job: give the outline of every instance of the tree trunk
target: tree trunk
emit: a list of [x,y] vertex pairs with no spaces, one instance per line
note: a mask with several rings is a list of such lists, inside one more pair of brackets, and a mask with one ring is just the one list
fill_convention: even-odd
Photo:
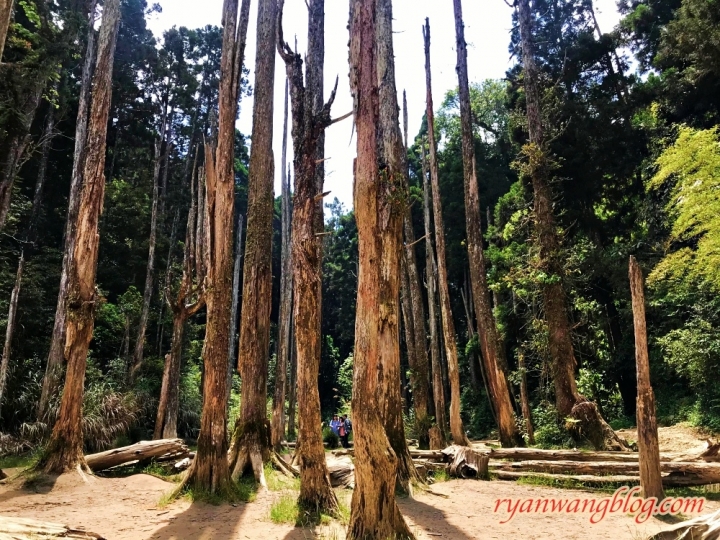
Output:
[[296,420],[297,372],[297,351],[295,341],[294,319],[291,310],[290,333],[289,345],[290,353],[289,390],[288,388],[287,438],[290,442],[296,440]]
[[13,11],[13,0],[0,0],[0,63],[2,63],[2,58],[7,35]]
[[77,466],[87,468],[83,455],[83,437],[81,421],[85,371],[89,345],[92,338],[96,297],[95,283],[99,243],[98,224],[103,205],[105,184],[104,170],[106,150],[107,125],[111,101],[114,54],[120,20],[120,0],[107,0],[104,6],[102,25],[100,29],[97,60],[93,82],[92,102],[88,127],[87,154],[83,168],[84,183],[80,198],[72,262],[69,269],[69,281],[67,303],[67,337],[65,347],[65,357],[67,361],[67,373],[58,418],[43,456],[35,468],[49,473],[61,473],[72,469]]
[[[461,120],[467,242],[470,270],[470,278],[478,325],[478,333],[487,380],[496,413],[500,441],[503,446],[523,446],[523,440],[517,428],[510,398],[510,390],[504,369],[507,365],[492,309],[491,296],[488,286],[481,228],[481,213],[471,116],[467,61],[467,45],[465,41],[461,0],[454,0],[456,36],[457,66]],[[427,39],[429,42],[429,24],[426,20]]]
[[424,29],[426,57],[426,111],[428,126],[430,174],[431,179],[433,210],[437,251],[437,270],[443,334],[451,391],[450,408],[450,430],[453,441],[456,445],[465,446],[469,443],[460,416],[460,383],[457,346],[455,339],[455,328],[450,303],[447,273],[445,240],[442,208],[440,194],[438,165],[436,153],[437,149],[434,134],[434,114],[431,89],[431,71],[429,59],[429,23],[426,19],[426,25]]
[[435,413],[435,422],[440,432],[440,439],[443,449],[447,439],[447,426],[445,394],[443,381],[437,317],[436,310],[437,306],[436,279],[437,274],[431,217],[430,200],[431,187],[427,171],[427,162],[423,145],[423,174],[424,208],[425,241],[426,247],[426,274],[428,305],[428,314],[430,337],[430,346],[432,373],[432,385]]
[[[295,189],[292,222],[292,231],[293,311],[296,336],[297,360],[297,390],[299,409],[299,434],[297,450],[300,467],[300,489],[299,504],[304,508],[331,513],[339,512],[338,501],[332,488],[326,464],[321,425],[320,397],[317,385],[321,353],[321,262],[317,212],[323,210],[317,203],[323,185],[318,185],[316,175],[319,136],[331,122],[330,109],[335,97],[334,90],[328,103],[317,110],[315,95],[322,86],[322,69],[313,70],[311,65],[324,55],[324,0],[309,0],[308,65],[304,81],[302,70],[302,57],[284,43],[281,23],[278,30],[278,50],[285,63],[292,99],[292,131],[294,150]],[[280,0],[278,21],[281,21],[284,0]],[[289,203],[289,188],[285,189]]]
[[[152,203],[151,208],[151,221],[147,264],[142,307],[133,357],[133,364],[130,371],[130,378],[131,382],[135,380],[142,366],[144,350],[145,338],[154,284],[155,258],[155,252],[157,237],[159,193],[159,185],[161,168],[163,164],[163,158],[162,153],[163,141],[158,138],[155,143],[155,159],[153,175]],[[161,133],[165,131],[164,120]],[[164,159],[167,161],[167,152]]]
[[197,453],[183,483],[194,488],[223,496],[231,496],[233,489],[227,457],[227,378],[229,331],[231,311],[231,299],[228,293],[232,288],[233,238],[235,185],[234,162],[235,129],[242,67],[249,16],[249,0],[243,0],[238,21],[238,0],[226,0],[223,11],[223,43],[221,63],[217,149],[205,145],[206,186],[205,217],[206,292],[207,318],[203,357],[204,362],[203,403]]
[[25,255],[24,248],[22,248],[19,257],[15,283],[11,293],[9,305],[4,345],[2,355],[2,360],[0,363],[0,410],[1,410],[4,394],[11,353],[11,349],[16,323],[18,300],[22,284],[22,278],[25,265]]
[[[353,493],[348,534],[348,540],[371,538],[414,538],[399,510],[394,495],[397,478],[398,458],[386,433],[384,413],[392,388],[377,376],[390,376],[385,370],[399,355],[398,323],[399,253],[402,229],[402,208],[394,193],[394,175],[403,174],[402,170],[381,170],[379,164],[382,158],[378,153],[381,142],[377,140],[379,115],[379,72],[385,72],[386,55],[380,54],[378,48],[387,45],[391,28],[385,18],[391,14],[388,3],[380,4],[380,0],[351,0],[349,29],[350,39],[350,86],[354,101],[354,111],[357,133],[357,157],[355,161],[354,205],[358,232],[359,266],[356,317],[352,409],[355,427],[356,487]],[[395,372],[396,379],[391,381],[399,393],[399,378]]]
[[642,272],[635,258],[630,255],[629,274],[634,322],[637,376],[637,417],[639,462],[641,485],[645,498],[655,497],[659,501],[664,499],[664,494],[660,469],[660,457],[654,393],[651,385],[648,352],[644,292],[644,282]]
[[[191,206],[188,213],[183,261],[183,273],[178,293],[174,302],[169,300],[169,284],[165,289],[165,297],[173,314],[173,332],[170,352],[166,356],[153,439],[177,438],[177,421],[179,409],[179,389],[184,331],[186,320],[203,307],[205,302],[204,289],[204,276],[195,275],[196,266],[194,262],[196,247],[195,231],[197,221],[205,218],[198,215],[199,197],[203,174],[197,175],[195,169],[191,178]],[[188,306],[188,301],[196,295],[194,303]],[[197,177],[198,193],[194,193]]]
[[528,444],[533,445],[535,444],[534,435],[528,391],[527,378],[527,372],[524,359],[524,355],[521,351],[518,356],[518,367],[520,371],[521,379],[520,385],[522,410],[523,416],[525,420]]
[[[37,409],[38,421],[45,421],[50,400],[57,392],[60,385],[64,360],[64,351],[66,332],[67,309],[66,305],[69,281],[69,271],[74,251],[76,227],[84,162],[87,149],[87,135],[91,85],[94,67],[96,34],[93,25],[89,23],[88,28],[87,45],[82,73],[78,112],[76,124],[75,141],[66,226],[64,233],[64,247],[60,283],[53,328],[41,393]],[[96,0],[92,0],[89,12],[90,21],[94,20]]]
[[233,272],[233,278],[232,299],[230,329],[229,348],[228,352],[229,356],[228,369],[227,398],[229,400],[232,387],[233,374],[237,369],[238,322],[240,302],[240,283],[242,268],[243,253],[242,252],[242,241],[244,217],[239,214],[236,235],[235,258]]
[[234,436],[230,459],[233,478],[238,479],[250,466],[258,482],[265,487],[263,463],[269,459],[270,441],[270,428],[266,415],[266,404],[272,287],[271,245],[272,241],[274,162],[272,147],[277,6],[275,0],[260,0],[258,9],[257,44],[253,114],[252,143],[249,172],[247,231],[243,283],[243,306],[240,326],[239,369],[242,382],[241,409]]
[[[428,418],[429,384],[428,374],[429,370],[427,347],[427,335],[425,325],[425,310],[415,249],[416,242],[412,222],[411,206],[407,204],[403,221],[405,240],[405,250],[404,257],[407,269],[407,293],[409,297],[412,314],[410,318],[413,344],[413,356],[408,355],[411,371],[411,380],[416,429],[418,433],[419,444],[423,448],[427,447],[429,443],[428,430],[431,424]],[[405,91],[403,94],[404,155],[406,156],[408,147],[407,120],[407,103]]]
[[563,272],[562,256],[553,207],[553,199],[549,183],[550,169],[547,144],[543,132],[538,70],[535,61],[532,31],[532,16],[529,0],[518,0],[517,5],[522,48],[529,142],[522,150],[529,162],[527,173],[531,178],[534,195],[534,209],[535,227],[539,252],[539,267],[548,277],[542,287],[543,304],[548,332],[548,347],[552,365],[557,413],[563,418],[570,416],[578,420],[573,430],[575,436],[587,438],[598,449],[612,448],[627,449],[625,442],[620,440],[598,412],[596,405],[579,394],[575,378],[576,361],[573,348],[571,330],[566,309],[566,295],[562,284]]
[[[376,6],[376,38],[379,104],[378,142],[380,150],[379,163],[380,170],[386,174],[390,189],[399,189],[404,195],[401,219],[407,219],[409,184],[407,157],[400,128],[395,72],[392,32],[392,0],[378,0]],[[411,484],[422,482],[409,454],[402,415],[402,400],[400,380],[399,325],[399,312],[393,322],[395,326],[388,326],[384,330],[388,335],[382,339],[392,339],[381,350],[383,376],[382,381],[386,388],[387,401],[380,405],[385,407],[384,414],[385,427],[390,443],[398,458],[397,479],[397,489],[403,493],[411,493]],[[399,270],[401,253],[395,259],[391,259],[396,277],[383,283],[384,292],[388,294],[393,290],[396,310],[399,306]],[[402,229],[398,238],[389,235],[383,236],[384,249],[390,252],[402,247]],[[408,258],[408,266],[414,263],[414,256]],[[419,344],[416,337],[416,351]]]
[[287,180],[286,160],[287,156],[287,132],[289,80],[286,78],[285,95],[281,171],[282,193],[281,258],[280,308],[278,330],[278,352],[276,360],[275,389],[273,400],[271,435],[273,448],[279,452],[285,435],[285,401],[287,368],[289,361],[290,313],[292,302],[292,271],[290,251],[290,186]]

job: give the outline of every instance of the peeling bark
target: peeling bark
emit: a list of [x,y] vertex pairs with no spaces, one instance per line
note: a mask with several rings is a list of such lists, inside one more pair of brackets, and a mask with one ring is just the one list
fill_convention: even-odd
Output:
[[100,30],[97,60],[92,89],[92,102],[88,126],[87,153],[83,168],[84,183],[81,191],[73,256],[69,271],[69,281],[67,301],[67,329],[65,349],[65,357],[67,361],[67,374],[58,417],[49,442],[36,468],[47,473],[61,473],[79,467],[87,468],[83,455],[83,438],[81,420],[87,354],[93,331],[96,296],[95,283],[99,243],[98,226],[104,199],[105,179],[104,170],[106,150],[107,124],[111,100],[114,54],[120,20],[120,0],[107,0],[104,7],[103,20]]

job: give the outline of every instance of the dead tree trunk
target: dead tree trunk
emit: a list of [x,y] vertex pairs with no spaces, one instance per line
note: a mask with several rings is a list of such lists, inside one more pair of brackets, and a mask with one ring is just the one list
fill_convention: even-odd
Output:
[[527,372],[524,359],[524,355],[521,351],[518,356],[518,367],[520,371],[521,379],[520,385],[522,413],[525,420],[525,423],[527,435],[527,442],[531,445],[535,444],[534,435],[528,391],[527,380]]
[[[64,244],[61,277],[51,340],[37,413],[38,420],[43,421],[47,415],[50,398],[56,394],[60,384],[64,359],[67,311],[66,304],[69,280],[69,272],[74,251],[75,234],[84,162],[87,149],[87,131],[89,118],[90,92],[95,60],[95,46],[96,34],[92,24],[88,24],[87,45],[82,72],[81,85],[76,126],[72,173],[71,178],[67,218],[64,234]],[[88,20],[94,21],[96,0],[92,0]]]
[[0,363],[0,411],[2,405],[10,361],[12,341],[14,336],[19,295],[21,290],[23,273],[25,265],[25,252],[23,246],[20,253],[14,286],[11,293],[9,305],[4,345],[2,353],[2,359]]
[[651,385],[648,353],[644,293],[644,282],[642,272],[635,258],[630,255],[629,274],[634,322],[637,376],[637,422],[640,477],[641,485],[645,498],[656,497],[659,501],[664,499],[664,495],[661,474],[659,446],[654,393]]
[[[510,395],[510,390],[503,367],[506,363],[503,350],[492,309],[491,297],[487,281],[486,269],[481,228],[481,215],[471,116],[467,61],[467,45],[465,41],[461,0],[454,0],[456,36],[457,66],[461,119],[467,243],[470,269],[470,278],[478,325],[478,334],[487,380],[497,417],[499,436],[502,445],[511,447],[524,445],[516,425]],[[427,37],[429,42],[429,24],[426,19]]]
[[436,244],[437,248],[437,269],[443,336],[448,367],[448,376],[451,388],[450,409],[450,430],[454,444],[465,447],[469,442],[465,433],[460,414],[460,383],[457,346],[455,339],[455,327],[451,309],[447,273],[445,240],[442,208],[440,196],[439,175],[437,157],[437,150],[434,133],[434,114],[431,87],[431,71],[429,57],[429,23],[426,19],[426,25],[424,29],[426,58],[426,113],[428,125],[429,159]]
[[13,10],[13,0],[0,0],[0,63],[2,63],[2,59],[4,48]]
[[235,256],[233,274],[231,317],[229,332],[230,332],[228,356],[229,354],[228,369],[227,398],[229,402],[232,386],[233,374],[237,369],[237,355],[238,335],[240,282],[242,269],[242,241],[244,217],[240,214],[238,218],[236,237]]
[[289,345],[290,353],[289,387],[288,392],[288,415],[287,437],[289,441],[296,440],[296,420],[297,386],[297,351],[295,341],[294,319],[291,310],[290,333]]
[[286,180],[287,176],[286,164],[287,154],[287,133],[289,80],[286,79],[285,92],[281,174],[282,192],[281,190],[282,208],[281,239],[281,267],[280,306],[278,330],[278,352],[276,360],[275,385],[271,429],[271,436],[273,448],[278,452],[285,435],[285,401],[287,368],[289,361],[290,313],[292,302],[292,271],[290,237],[290,187]]
[[426,252],[426,274],[428,305],[428,314],[430,338],[430,347],[432,374],[432,385],[435,413],[435,422],[440,432],[441,438],[439,442],[444,449],[447,439],[447,430],[446,405],[442,371],[442,362],[440,350],[436,309],[437,305],[437,285],[436,281],[437,269],[433,239],[430,202],[431,192],[430,182],[427,169],[427,161],[423,144],[423,179],[424,201],[424,216]]
[[242,68],[249,17],[249,0],[243,0],[238,19],[238,0],[227,0],[223,10],[223,43],[221,63],[217,149],[205,146],[206,188],[204,219],[205,226],[204,241],[207,320],[203,356],[204,361],[203,404],[197,453],[183,483],[198,489],[225,496],[230,495],[233,490],[227,455],[227,377],[229,330],[231,306],[230,292],[232,284],[234,200],[235,194],[234,155],[235,131]]
[[321,351],[321,276],[320,239],[317,228],[318,198],[323,198],[316,180],[319,135],[331,124],[330,112],[335,96],[334,90],[328,102],[319,110],[315,109],[315,94],[322,85],[322,70],[311,70],[311,64],[324,56],[324,0],[309,0],[308,63],[305,78],[302,71],[302,57],[296,53],[284,42],[281,22],[284,0],[280,0],[278,22],[278,50],[285,63],[292,99],[292,130],[294,155],[295,184],[292,237],[293,300],[297,355],[297,387],[299,410],[299,443],[297,449],[300,467],[300,489],[299,504],[305,508],[332,513],[339,512],[338,501],[332,489],[325,460],[321,426],[320,398],[317,384]]
[[185,324],[188,318],[199,311],[205,305],[204,286],[204,276],[195,275],[196,240],[195,235],[197,221],[205,218],[198,215],[200,185],[204,176],[203,171],[197,176],[198,192],[197,197],[194,189],[197,170],[194,170],[191,182],[191,206],[188,214],[183,262],[183,272],[179,289],[175,300],[171,302],[169,287],[164,290],[166,300],[173,314],[173,332],[170,352],[166,356],[153,439],[172,439],[177,437],[177,422],[179,407],[179,390],[182,349]]
[[[142,365],[143,361],[145,338],[151,303],[154,286],[155,261],[158,221],[158,216],[164,213],[159,209],[160,189],[160,176],[161,170],[164,165],[166,176],[168,164],[169,140],[169,125],[167,109],[165,110],[161,124],[160,135],[155,143],[155,160],[154,164],[151,213],[151,220],[147,263],[143,297],[143,301],[133,357],[133,364],[130,371],[130,380],[134,381]],[[163,199],[167,194],[163,192]]]
[[[407,267],[408,289],[410,305],[412,312],[412,337],[414,344],[414,357],[409,357],[411,372],[411,382],[415,415],[415,423],[420,446],[425,449],[429,443],[428,431],[430,427],[428,416],[428,375],[429,369],[427,347],[427,337],[425,325],[425,314],[423,298],[415,248],[416,241],[412,223],[411,205],[407,204],[403,220],[405,239],[405,251],[404,255]],[[408,137],[407,129],[408,123],[407,98],[403,91],[404,156],[407,161]],[[408,183],[409,189],[409,176],[406,176]]]
[[66,380],[57,421],[46,449],[36,468],[49,473],[61,473],[79,467],[87,468],[83,455],[83,437],[81,420],[87,354],[93,331],[96,296],[95,283],[99,243],[98,224],[103,205],[105,184],[104,167],[105,163],[107,126],[112,90],[112,74],[115,48],[120,20],[120,0],[107,0],[104,6],[102,25],[100,29],[97,60],[92,88],[92,102],[88,126],[87,153],[83,169],[84,182],[80,198],[72,262],[69,269],[69,280],[67,303],[67,337],[65,347],[67,366]]
[[574,434],[588,439],[598,450],[614,448],[627,449],[626,444],[618,438],[599,413],[596,405],[579,394],[575,378],[576,361],[573,348],[571,330],[566,309],[566,297],[562,282],[563,273],[562,256],[555,217],[553,213],[553,199],[549,183],[550,175],[549,150],[543,131],[538,69],[536,65],[532,31],[532,15],[529,0],[517,0],[517,5],[521,41],[529,137],[529,143],[522,149],[528,162],[526,174],[531,178],[534,195],[534,219],[539,250],[540,268],[550,279],[546,279],[542,287],[543,304],[548,333],[548,347],[552,363],[557,413],[563,418],[570,416],[578,420]]
[[[379,166],[382,174],[386,175],[389,186],[403,193],[401,219],[407,219],[409,185],[407,157],[400,127],[395,72],[392,32],[392,0],[378,0],[376,11],[376,42],[378,75],[379,106],[378,141],[380,151]],[[402,415],[402,405],[399,344],[399,317],[394,322],[396,326],[392,337],[398,345],[390,347],[390,342],[381,350],[383,383],[386,387],[387,402],[379,402],[384,409],[384,419],[386,432],[392,447],[398,457],[397,476],[397,490],[403,493],[411,493],[411,484],[422,482],[409,454]],[[399,278],[393,283],[385,284],[388,292],[395,287],[395,302],[398,309]],[[383,238],[388,251],[400,248],[394,244],[395,239],[389,235]],[[399,273],[399,253],[394,271]],[[408,258],[408,266],[414,263],[414,255]],[[392,325],[384,331],[393,330]],[[402,232],[398,240],[402,243]]]
[[[377,51],[381,44],[391,38],[391,24],[378,22],[391,14],[390,5],[380,0],[351,0],[349,25],[350,45],[350,86],[354,101],[354,114],[357,132],[357,157],[355,161],[354,205],[358,231],[359,265],[356,317],[352,409],[355,426],[356,486],[352,498],[350,521],[347,535],[349,540],[372,538],[414,538],[398,508],[394,494],[397,477],[398,459],[386,432],[384,414],[391,387],[377,377],[394,360],[386,357],[399,357],[399,341],[398,337],[399,253],[402,230],[402,204],[393,193],[404,184],[394,180],[403,170],[381,170],[379,164],[384,157],[379,155],[379,68],[388,58]],[[396,373],[395,385],[399,394],[399,378]]]
[[272,239],[274,162],[272,147],[277,6],[276,0],[260,0],[258,7],[256,73],[254,93],[252,141],[249,172],[247,231],[243,281],[243,306],[240,326],[239,369],[242,382],[241,409],[234,436],[230,457],[233,479],[238,479],[250,466],[258,482],[265,487],[263,463],[269,459],[270,441],[270,427],[266,415],[266,408],[272,279],[271,256]]

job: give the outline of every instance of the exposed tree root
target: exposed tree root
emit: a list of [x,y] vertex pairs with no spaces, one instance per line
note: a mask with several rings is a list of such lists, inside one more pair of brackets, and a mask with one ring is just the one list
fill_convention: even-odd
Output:
[[573,437],[580,440],[586,440],[592,444],[596,450],[631,451],[628,442],[618,436],[602,417],[599,412],[595,403],[587,400],[583,400],[576,403],[572,410],[567,424],[570,432]]

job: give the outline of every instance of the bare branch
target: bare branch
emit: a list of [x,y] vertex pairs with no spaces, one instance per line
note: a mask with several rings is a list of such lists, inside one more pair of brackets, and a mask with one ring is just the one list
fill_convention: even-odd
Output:
[[336,118],[332,120],[331,121],[329,125],[332,125],[350,117],[353,115],[353,111],[350,111],[350,112],[340,117]]
[[406,244],[405,247],[408,248],[412,247],[416,244],[426,239],[427,237],[427,235],[424,236],[416,240],[410,244]]

